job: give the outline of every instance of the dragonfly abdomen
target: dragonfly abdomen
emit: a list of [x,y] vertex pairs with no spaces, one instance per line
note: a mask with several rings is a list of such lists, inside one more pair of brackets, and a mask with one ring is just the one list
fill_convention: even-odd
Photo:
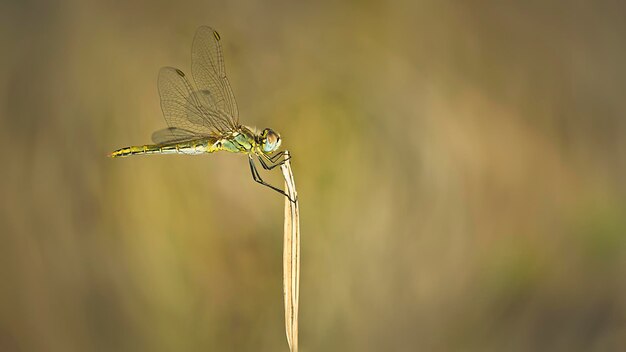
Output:
[[206,153],[211,153],[222,149],[215,142],[215,140],[199,140],[197,141],[191,141],[179,143],[165,144],[154,145],[132,146],[116,150],[109,155],[112,157],[125,157],[133,155],[152,154],[177,154],[194,155]]

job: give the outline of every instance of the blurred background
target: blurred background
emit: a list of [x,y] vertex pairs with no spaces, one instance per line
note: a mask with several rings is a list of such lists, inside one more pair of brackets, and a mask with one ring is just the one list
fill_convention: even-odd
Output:
[[[252,181],[245,158],[235,155],[157,156],[109,160],[107,153],[123,146],[149,143],[151,132],[165,127],[156,86],[158,68],[169,65],[190,73],[191,42],[197,27],[210,24],[221,32],[227,70],[244,124],[278,130],[291,154],[301,207],[302,261],[300,335],[301,351],[622,351],[626,345],[626,36],[625,5],[620,2],[521,1],[514,5],[495,1],[385,1],[296,3],[289,1],[3,1],[0,6],[0,153],[2,160],[0,199],[0,351],[287,351],[282,300],[282,197]],[[262,174],[268,181],[281,186],[280,172]]]

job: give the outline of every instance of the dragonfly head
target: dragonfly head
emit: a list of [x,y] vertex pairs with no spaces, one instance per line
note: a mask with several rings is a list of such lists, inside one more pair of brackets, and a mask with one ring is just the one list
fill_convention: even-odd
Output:
[[271,129],[265,128],[260,135],[259,142],[261,150],[265,153],[271,153],[275,151],[280,147],[281,143],[281,139],[279,134]]

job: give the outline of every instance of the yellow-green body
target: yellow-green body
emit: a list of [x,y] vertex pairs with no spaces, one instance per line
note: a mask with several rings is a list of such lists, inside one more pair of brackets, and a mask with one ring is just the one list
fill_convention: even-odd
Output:
[[257,152],[259,144],[257,135],[249,128],[241,125],[238,130],[224,135],[214,136],[208,136],[201,138],[175,142],[137,146],[132,146],[119,149],[110,154],[111,157],[124,157],[133,155],[152,154],[180,154],[193,155],[223,151],[248,154]]

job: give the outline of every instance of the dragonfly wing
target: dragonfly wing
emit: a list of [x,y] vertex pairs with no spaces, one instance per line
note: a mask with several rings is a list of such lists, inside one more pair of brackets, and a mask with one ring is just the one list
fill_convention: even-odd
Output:
[[169,128],[163,129],[156,131],[152,134],[152,141],[156,144],[177,143],[196,139],[198,138],[198,134],[194,132],[186,130],[179,128],[171,127]]
[[219,114],[218,118],[223,119],[231,128],[236,129],[239,125],[237,104],[229,82],[226,75],[222,49],[218,32],[211,28],[206,26],[202,26],[197,30],[192,47],[192,72],[196,85],[200,91],[209,91],[213,98],[212,103],[215,109]]
[[232,130],[231,126],[223,119],[222,114],[215,109],[212,102],[214,99],[211,95],[203,92],[194,92],[184,73],[180,70],[172,67],[164,67],[159,71],[158,85],[162,108],[165,120],[170,128],[181,129],[194,133],[199,136],[222,134]]

